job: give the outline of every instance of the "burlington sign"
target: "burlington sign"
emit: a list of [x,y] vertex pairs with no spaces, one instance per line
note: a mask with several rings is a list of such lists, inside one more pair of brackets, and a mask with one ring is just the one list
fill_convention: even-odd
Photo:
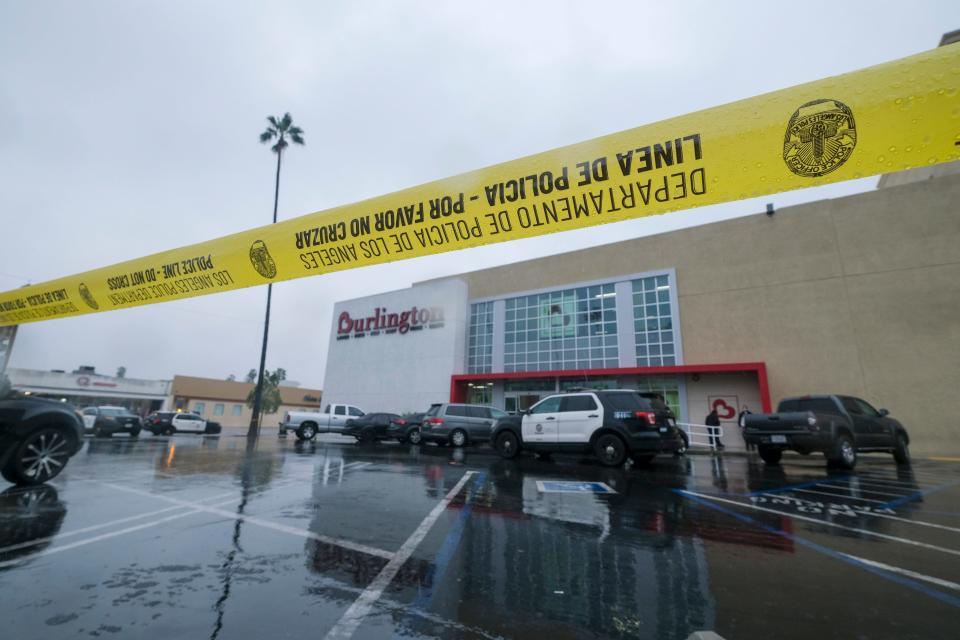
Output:
[[352,337],[359,338],[369,335],[374,336],[381,333],[391,334],[396,333],[405,334],[411,331],[417,331],[427,328],[439,328],[444,326],[444,309],[440,307],[420,307],[414,306],[410,309],[398,312],[388,312],[387,307],[378,307],[371,316],[359,318],[353,318],[348,311],[341,312],[338,318],[337,331],[337,340],[345,340]]

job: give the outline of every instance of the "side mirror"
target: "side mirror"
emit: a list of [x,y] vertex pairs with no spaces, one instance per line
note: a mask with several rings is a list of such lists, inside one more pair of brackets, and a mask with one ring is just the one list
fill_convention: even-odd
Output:
[[881,408],[880,410],[879,408],[879,414],[881,417],[885,417],[889,415],[890,412],[886,409],[885,408]]

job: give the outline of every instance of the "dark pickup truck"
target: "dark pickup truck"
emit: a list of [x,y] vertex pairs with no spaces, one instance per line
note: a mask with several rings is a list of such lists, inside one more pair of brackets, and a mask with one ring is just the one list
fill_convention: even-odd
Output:
[[909,464],[909,436],[900,422],[888,416],[889,412],[884,409],[878,410],[863,400],[848,396],[818,395],[783,399],[775,414],[747,414],[744,423],[744,438],[747,443],[756,445],[760,456],[768,465],[778,464],[784,450],[793,450],[805,455],[815,451],[823,452],[829,465],[852,470],[856,464],[858,452],[887,452],[892,454],[898,464]]

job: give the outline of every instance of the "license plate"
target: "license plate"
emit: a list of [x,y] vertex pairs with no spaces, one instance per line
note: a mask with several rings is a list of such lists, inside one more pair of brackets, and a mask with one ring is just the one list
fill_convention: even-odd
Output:
[[786,436],[782,435],[772,435],[769,442],[774,443],[785,444],[787,441]]
[[660,427],[659,429],[660,433],[666,433],[668,432],[668,428],[666,427]]
[[632,413],[628,411],[617,411],[613,413],[615,419],[627,419],[632,417]]

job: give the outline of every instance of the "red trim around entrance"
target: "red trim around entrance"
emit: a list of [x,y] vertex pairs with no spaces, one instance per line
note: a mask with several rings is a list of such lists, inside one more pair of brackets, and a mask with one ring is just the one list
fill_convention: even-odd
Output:
[[751,362],[749,363],[731,363],[619,368],[565,370],[475,374],[460,374],[451,376],[450,402],[462,402],[466,401],[466,382],[545,378],[556,377],[560,378],[577,377],[625,375],[657,375],[713,373],[752,372],[757,374],[763,412],[771,412],[771,403],[765,362]]

